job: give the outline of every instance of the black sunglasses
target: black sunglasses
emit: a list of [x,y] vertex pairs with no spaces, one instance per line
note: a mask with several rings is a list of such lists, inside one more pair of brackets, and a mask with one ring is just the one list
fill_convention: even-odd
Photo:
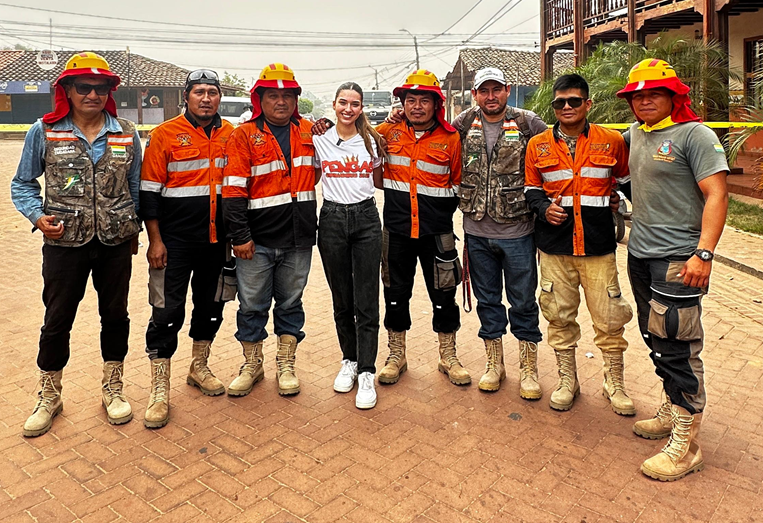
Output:
[[74,86],[78,94],[84,96],[89,95],[94,89],[98,96],[104,96],[108,95],[111,90],[112,86],[109,84],[98,84],[74,83]]
[[217,73],[211,70],[204,69],[200,69],[191,72],[188,74],[187,81],[196,81],[206,79],[216,81],[220,81]]
[[556,110],[560,110],[564,108],[568,104],[572,108],[577,108],[581,106],[588,98],[574,97],[567,98],[560,98],[554,99],[551,103],[552,107]]

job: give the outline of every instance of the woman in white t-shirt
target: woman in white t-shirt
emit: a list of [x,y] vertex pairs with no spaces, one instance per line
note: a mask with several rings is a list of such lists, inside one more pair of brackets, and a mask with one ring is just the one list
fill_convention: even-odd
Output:
[[375,188],[382,188],[382,159],[379,134],[372,128],[362,110],[363,91],[356,83],[348,82],[339,86],[333,104],[338,123],[323,135],[313,137],[317,162],[316,177],[322,179],[322,191],[324,202],[320,212],[318,235],[318,245],[328,283],[332,293],[335,322],[343,358],[340,370],[334,382],[336,392],[350,392],[357,380],[356,408],[367,409],[375,407],[377,399],[374,383],[378,341],[379,319],[379,289],[382,236],[381,222],[374,197]]

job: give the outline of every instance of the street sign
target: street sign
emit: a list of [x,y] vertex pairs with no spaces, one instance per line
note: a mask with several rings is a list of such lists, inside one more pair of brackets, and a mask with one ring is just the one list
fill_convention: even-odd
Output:
[[44,70],[50,70],[56,67],[58,63],[58,58],[56,53],[52,50],[42,50],[37,53],[36,62],[39,67]]

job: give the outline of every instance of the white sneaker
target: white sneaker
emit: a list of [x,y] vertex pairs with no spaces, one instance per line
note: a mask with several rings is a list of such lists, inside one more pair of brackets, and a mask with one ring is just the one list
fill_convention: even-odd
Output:
[[359,375],[358,380],[359,385],[356,395],[356,407],[359,409],[371,409],[377,404],[377,394],[375,389],[374,374],[368,372],[364,372]]
[[335,379],[333,388],[337,392],[344,393],[349,392],[353,389],[355,382],[358,377],[357,363],[346,359],[341,362],[342,366],[336,378]]

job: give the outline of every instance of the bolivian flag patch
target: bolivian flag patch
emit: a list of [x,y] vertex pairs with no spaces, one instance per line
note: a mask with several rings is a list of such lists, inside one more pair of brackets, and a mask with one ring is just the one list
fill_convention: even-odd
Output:
[[116,158],[122,158],[127,156],[126,147],[122,145],[111,145],[111,155]]
[[725,152],[722,144],[714,144],[715,151],[722,154],[725,154]]

